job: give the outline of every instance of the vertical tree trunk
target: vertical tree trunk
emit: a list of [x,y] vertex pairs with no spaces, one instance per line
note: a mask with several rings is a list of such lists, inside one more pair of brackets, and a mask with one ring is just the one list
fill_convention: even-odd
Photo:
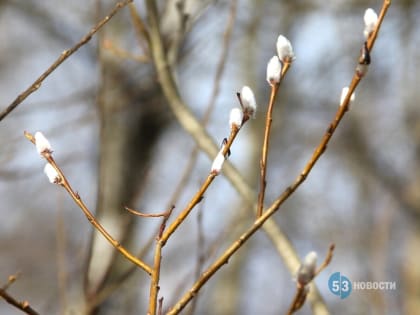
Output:
[[[166,125],[167,117],[162,98],[156,80],[149,78],[154,78],[152,66],[142,66],[140,79],[137,67],[131,67],[124,61],[116,60],[111,56],[103,57],[102,68],[102,81],[99,92],[98,105],[100,120],[99,174],[96,216],[112,236],[129,248],[134,236],[137,218],[125,211],[124,206],[132,203],[144,183],[145,175],[152,156],[153,149]],[[93,230],[85,280],[85,289],[88,302],[94,300],[100,292],[119,281],[119,279],[132,265],[117,253],[99,233]],[[119,289],[118,294],[114,294],[105,302],[107,306],[94,308],[93,314],[107,314],[124,313],[129,308],[128,291],[135,294],[136,290],[124,290]]]

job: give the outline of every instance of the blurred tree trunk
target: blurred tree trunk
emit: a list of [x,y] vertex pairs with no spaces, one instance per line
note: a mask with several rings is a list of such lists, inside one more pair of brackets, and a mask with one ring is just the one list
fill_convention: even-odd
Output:
[[[99,89],[98,106],[100,121],[99,175],[96,217],[113,237],[135,253],[134,241],[137,218],[124,210],[124,205],[132,205],[145,182],[148,166],[153,156],[153,150],[168,121],[163,99],[154,72],[152,65],[139,65],[127,60],[122,60],[105,51],[100,52],[101,81]],[[85,290],[88,306],[92,314],[130,314],[136,307],[129,298],[136,295],[138,284],[133,287],[126,284],[110,296],[102,303],[93,308],[89,303],[96,300],[99,295],[110,287],[120,282],[120,277],[133,265],[123,257],[95,230],[92,235],[85,279]],[[118,25],[112,22],[107,30]],[[127,22],[125,27],[132,27]]]

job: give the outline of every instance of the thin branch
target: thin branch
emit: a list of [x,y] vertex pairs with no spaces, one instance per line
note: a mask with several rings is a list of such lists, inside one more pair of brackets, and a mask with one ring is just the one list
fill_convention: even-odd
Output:
[[[178,216],[172,224],[168,228],[164,233],[160,241],[165,244],[169,238],[176,230],[179,226],[185,219],[193,209],[203,198],[204,194],[217,175],[216,173],[210,172],[208,176],[200,188],[186,207]],[[226,143],[223,148],[222,153],[225,157],[229,151],[232,144],[238,134],[239,130],[238,128],[232,128],[230,135]]]
[[[160,289],[159,285],[161,262],[162,258],[161,256],[162,248],[164,245],[164,243],[160,241],[166,225],[166,223],[173,210],[176,207],[172,206],[165,214],[164,219],[160,227],[155,248],[153,271],[151,276],[150,293],[149,304],[149,308],[148,315],[155,315],[157,306],[157,299],[158,293]],[[158,313],[160,314],[161,312],[163,299],[160,299],[158,305]]]
[[143,217],[150,218],[167,217],[170,210],[171,212],[173,208],[175,207],[173,205],[171,208],[171,209],[164,212],[158,213],[144,213],[130,208],[126,206],[124,208],[131,213],[138,216]]
[[280,79],[278,83],[271,85],[271,91],[269,103],[267,111],[264,136],[261,158],[260,165],[260,189],[258,197],[257,218],[261,216],[263,211],[265,197],[266,181],[266,175],[269,145],[270,134],[272,121],[272,114],[276,97],[278,93],[280,85],[283,79],[290,67],[291,63],[289,62],[285,62],[282,71]]
[[[318,160],[325,151],[330,140],[345,114],[348,111],[351,98],[351,96],[360,82],[363,76],[358,72],[357,67],[350,84],[348,92],[343,102],[339,107],[335,115],[320,142],[314,151],[311,157],[299,175],[298,175],[293,184],[287,187],[279,197],[272,205],[279,208],[283,202],[288,199],[293,192],[303,183]],[[373,47],[374,42],[383,19],[391,1],[385,0],[382,8],[378,22],[374,31],[368,41],[364,44],[368,54],[369,54]],[[363,58],[359,58],[360,62],[364,62],[364,56]],[[362,55],[365,53],[362,48]]]
[[154,263],[151,278],[150,290],[149,305],[149,309],[147,315],[154,315],[156,314],[157,304],[157,298],[160,287],[159,286],[160,275],[161,261],[161,254],[164,243],[158,241],[155,246]]
[[61,54],[46,71],[37,78],[27,89],[17,96],[17,98],[6,108],[0,113],[0,122],[9,114],[31,94],[36,91],[40,88],[43,81],[57,68],[69,57],[74,53],[81,47],[91,40],[92,36],[99,30],[122,8],[134,0],[125,0],[117,3],[113,9],[82,38],[76,45],[69,49],[63,51]]
[[329,248],[328,252],[325,259],[322,264],[321,264],[316,272],[315,271],[314,278],[320,274],[330,263],[333,257],[333,253],[335,248],[335,244],[331,244]]
[[[58,166],[50,153],[44,153],[42,156],[51,164],[60,176],[59,184],[64,187],[71,197],[83,212],[93,227],[97,229],[114,248],[118,251],[126,258],[133,263],[151,275],[152,271],[151,267],[144,262],[140,259],[136,257],[132,254],[119,242],[112,237],[106,230],[96,219],[84,203],[81,198],[79,194],[73,190],[64,174]],[[33,135],[25,131],[24,136],[35,145],[35,139]]]
[[23,301],[21,302],[15,299],[14,297],[7,293],[5,289],[1,288],[0,289],[0,296],[8,303],[12,305],[23,312],[30,315],[39,315],[39,313],[32,308],[27,301]]

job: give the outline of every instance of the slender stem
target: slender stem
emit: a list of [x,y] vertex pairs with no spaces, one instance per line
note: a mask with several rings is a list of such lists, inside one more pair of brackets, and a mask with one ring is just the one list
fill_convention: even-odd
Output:
[[168,215],[168,210],[164,212],[158,213],[144,213],[130,208],[126,206],[125,205],[125,209],[129,212],[133,214],[141,217],[152,218],[164,217]]
[[161,254],[163,243],[159,241],[157,242],[156,242],[154,258],[154,263],[152,275],[151,280],[150,289],[149,306],[148,315],[154,315],[156,314],[157,304],[157,298],[159,290],[160,271],[161,263]]
[[[161,259],[161,254],[162,248],[166,243],[169,238],[182,223],[194,208],[203,198],[204,194],[217,175],[217,174],[210,172],[208,176],[200,188],[190,202],[163,234],[162,234],[155,247],[154,265],[152,275],[150,291],[149,308],[148,315],[156,315],[157,298],[159,287],[159,283]],[[239,131],[239,128],[232,128],[229,138],[223,148],[222,153],[224,157],[229,151],[231,146]]]
[[276,84],[271,85],[271,91],[269,103],[267,111],[264,136],[261,158],[260,163],[260,189],[258,197],[257,214],[257,218],[261,216],[263,209],[265,196],[266,182],[266,174],[268,157],[269,145],[269,141],[271,129],[272,119],[272,114],[276,97],[278,93],[281,82],[291,65],[288,61],[283,65],[280,81]]
[[315,272],[314,277],[318,276],[330,263],[333,257],[334,249],[335,249],[335,245],[334,243],[330,245],[328,252],[326,256],[326,257],[323,262],[319,267],[317,271]]
[[[200,188],[197,192],[193,197],[189,203],[167,229],[163,234],[160,241],[163,243],[162,247],[169,238],[176,230],[179,226],[185,219],[193,209],[202,199],[207,189],[213,181],[217,175],[217,174],[210,172],[206,179]],[[225,157],[226,156],[231,147],[234,140],[239,131],[239,128],[233,128],[228,139],[226,144],[224,146],[222,153]]]
[[[84,203],[81,198],[79,194],[73,190],[67,179],[64,174],[58,166],[53,158],[50,153],[46,153],[42,155],[54,168],[60,176],[60,180],[59,184],[64,187],[69,194],[85,215],[90,223],[102,234],[109,243],[125,257],[130,261],[145,271],[150,275],[152,274],[152,270],[150,266],[132,254],[119,242],[112,237],[106,230],[96,219]],[[35,144],[35,139],[33,135],[28,132],[25,132],[25,137],[33,143]]]
[[372,48],[376,40],[378,33],[380,29],[385,16],[390,6],[392,1],[390,0],[384,0],[381,11],[379,15],[377,24],[374,30],[368,39],[367,45],[369,50]]
[[298,286],[294,297],[292,302],[286,314],[289,315],[293,314],[296,311],[302,307],[306,299],[307,294],[307,290],[306,287],[302,286]]
[[69,57],[74,53],[81,47],[91,40],[92,36],[99,30],[122,8],[134,0],[125,0],[116,4],[114,8],[83,37],[76,45],[71,48],[64,51],[61,54],[46,71],[37,78],[27,89],[17,96],[17,98],[6,108],[0,113],[0,121],[2,120],[9,114],[31,94],[39,89],[43,81],[58,67]]
[[7,291],[2,288],[0,288],[0,297],[1,297],[8,303],[12,305],[23,312],[30,315],[39,315],[39,313],[32,308],[27,301],[23,301],[21,302],[17,300],[12,296],[6,292]]

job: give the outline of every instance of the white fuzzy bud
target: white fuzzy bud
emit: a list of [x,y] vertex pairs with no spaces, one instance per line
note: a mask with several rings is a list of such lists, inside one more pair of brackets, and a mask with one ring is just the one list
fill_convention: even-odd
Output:
[[48,153],[52,153],[52,148],[49,142],[45,136],[40,132],[39,131],[34,134],[36,148],[38,153],[42,155],[43,154]]
[[218,153],[213,162],[211,168],[211,173],[218,175],[221,171],[225,160],[225,156],[223,154],[223,147]]
[[364,30],[364,36],[366,40],[374,30],[378,21],[378,16],[376,12],[371,8],[369,8],[365,11],[364,18],[365,27]]
[[[348,87],[344,87],[342,90],[341,94],[340,103],[341,107],[343,105],[344,101],[347,96],[349,89]],[[354,103],[355,97],[355,93],[353,92],[350,98],[350,102],[349,106],[353,101]]]
[[273,85],[280,82],[282,67],[282,66],[278,57],[279,56],[273,56],[269,61],[267,65],[267,74],[266,78],[268,83],[272,85]]
[[306,255],[300,267],[299,268],[297,275],[297,281],[300,285],[304,286],[308,284],[313,278],[315,274],[316,270],[317,257],[317,253],[313,251],[312,251]]
[[254,118],[255,116],[257,106],[254,94],[250,87],[246,86],[244,86],[241,91],[240,96],[240,98],[242,103],[244,116],[250,117]]
[[230,128],[232,129],[235,127],[239,129],[241,127],[243,119],[243,111],[239,108],[233,108],[230,113],[229,122]]
[[281,35],[280,35],[277,40],[276,46],[279,59],[283,62],[292,62],[295,58],[294,51],[293,53],[293,48],[290,42],[285,36]]
[[50,182],[50,183],[57,184],[61,181],[60,177],[55,168],[49,163],[47,163],[44,168],[44,172],[48,178]]

